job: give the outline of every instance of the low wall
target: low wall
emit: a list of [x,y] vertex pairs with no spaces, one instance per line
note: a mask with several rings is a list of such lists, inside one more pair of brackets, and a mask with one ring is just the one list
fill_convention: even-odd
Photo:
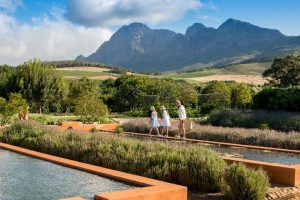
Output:
[[267,173],[271,183],[274,183],[293,187],[296,186],[300,186],[300,165],[285,165],[265,162],[250,160],[238,158],[224,157],[222,158],[228,163],[240,162],[250,167],[258,169],[259,168],[263,169]]
[[77,131],[90,131],[93,129],[95,129],[99,131],[115,131],[116,129],[119,125],[117,124],[100,124],[94,123],[96,124],[84,124],[80,122],[74,121],[68,121],[64,122],[61,122],[59,125],[59,126],[62,130],[66,130],[71,129]]
[[[0,142],[0,148],[12,151],[28,156],[40,159],[57,164],[91,173],[119,181],[122,181],[129,184],[133,184],[142,187],[136,189],[119,191],[106,193],[95,194],[94,198],[98,200],[160,200],[187,200],[187,188],[183,186],[178,185],[156,180],[144,177],[122,172],[80,162],[63,158],[42,153],[11,145]],[[63,199],[66,200],[83,200],[83,198],[77,197]]]

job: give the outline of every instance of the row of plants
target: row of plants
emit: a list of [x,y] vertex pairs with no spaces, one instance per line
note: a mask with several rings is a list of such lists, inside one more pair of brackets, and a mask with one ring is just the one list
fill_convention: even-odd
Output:
[[269,129],[288,132],[291,131],[300,131],[300,113],[284,112],[276,112],[257,110],[243,110],[223,109],[219,109],[221,110],[216,110],[211,113],[208,118],[204,122],[204,124],[210,124],[214,126],[233,127],[253,128],[264,129]]
[[[194,124],[193,129],[188,131],[186,135],[187,138],[213,141],[233,143],[249,145],[264,146],[269,147],[300,150],[300,141],[299,132],[289,132],[289,133],[270,130],[250,129],[241,128],[219,127],[208,125],[204,125]],[[149,127],[148,123],[144,120],[132,120],[122,125],[123,131],[142,133],[149,133]],[[170,130],[168,135],[173,136],[177,133],[178,129],[177,122],[173,122]]]
[[121,136],[105,134],[83,134],[72,132],[65,133],[53,128],[51,129],[32,122],[18,122],[8,128],[0,133],[0,141],[14,145],[58,156],[113,169],[175,183],[187,186],[191,189],[203,192],[218,192],[222,191],[229,199],[262,200],[266,193],[268,186],[268,179],[265,173],[261,170],[257,170],[245,168],[242,164],[236,164],[228,166],[222,158],[216,153],[202,146],[183,146],[158,142],[141,141],[136,139],[125,138]]

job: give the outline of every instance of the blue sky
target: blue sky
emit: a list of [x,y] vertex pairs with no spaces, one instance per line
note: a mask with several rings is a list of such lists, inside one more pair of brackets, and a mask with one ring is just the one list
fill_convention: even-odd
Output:
[[[300,35],[300,1],[296,0],[205,0],[201,1],[204,5],[197,10],[193,10],[187,11],[184,17],[170,23],[168,21],[160,23],[149,24],[149,26],[156,28],[168,28],[180,32],[184,32],[188,26],[196,22],[200,22],[208,26],[217,27],[222,23],[229,18],[233,18],[252,23],[259,26],[277,29],[287,35]],[[29,0],[24,0],[23,5],[14,15],[21,21],[30,22],[32,17],[38,17],[49,13],[52,7],[56,7],[66,10],[68,0],[47,0],[43,1]],[[111,27],[113,30],[121,26],[118,24]]]
[[248,22],[263,27],[277,29],[287,35],[300,35],[300,0],[46,0],[42,1],[34,0],[0,0],[0,65],[5,63],[16,65],[34,57],[49,60],[74,59],[78,54],[88,55],[95,51],[104,41],[108,40],[111,36],[120,26],[128,24],[132,22],[142,22],[153,28],[164,28],[184,33],[187,27],[197,22],[202,23],[207,26],[217,27],[229,18],[233,18]]

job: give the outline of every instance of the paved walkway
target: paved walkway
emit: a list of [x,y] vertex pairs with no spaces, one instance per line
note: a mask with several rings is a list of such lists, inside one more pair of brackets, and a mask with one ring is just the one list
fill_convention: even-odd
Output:
[[300,187],[290,187],[278,186],[274,186],[270,188],[268,193],[265,199],[266,200],[300,200]]
[[[276,185],[278,186],[271,186],[269,189],[268,193],[265,198],[265,200],[300,200],[300,186],[298,187],[290,187],[280,186]],[[202,194],[197,192],[191,191],[189,191],[188,196],[188,200],[221,200],[222,198],[222,194],[218,193],[210,194]]]

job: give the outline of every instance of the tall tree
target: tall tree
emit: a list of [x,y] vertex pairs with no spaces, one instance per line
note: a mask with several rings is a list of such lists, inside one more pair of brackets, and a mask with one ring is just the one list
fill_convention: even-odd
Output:
[[9,93],[12,91],[13,85],[14,85],[12,80],[14,75],[15,69],[14,67],[9,67],[11,66],[3,65],[5,66],[0,66],[0,97],[8,98]]
[[62,108],[62,105],[66,98],[68,92],[67,85],[64,80],[54,68],[50,66],[42,65],[40,61],[35,59],[36,60],[30,60],[17,68],[14,77],[15,86],[14,91],[20,92],[25,99],[30,103],[30,107],[32,111],[36,112],[37,111],[41,113],[44,112],[60,112]]
[[74,80],[70,82],[69,87],[68,104],[68,108],[70,112],[73,112],[74,111],[74,107],[77,102],[80,98],[84,96],[87,97],[94,97],[99,98],[101,94],[101,90],[99,85],[96,81],[88,79],[89,78],[84,77],[84,78],[78,80]]
[[282,87],[293,86],[300,85],[300,56],[299,56],[290,55],[283,58],[276,58],[273,63],[271,67],[272,68],[266,69],[263,73],[263,77],[267,78],[269,82],[270,85]]

